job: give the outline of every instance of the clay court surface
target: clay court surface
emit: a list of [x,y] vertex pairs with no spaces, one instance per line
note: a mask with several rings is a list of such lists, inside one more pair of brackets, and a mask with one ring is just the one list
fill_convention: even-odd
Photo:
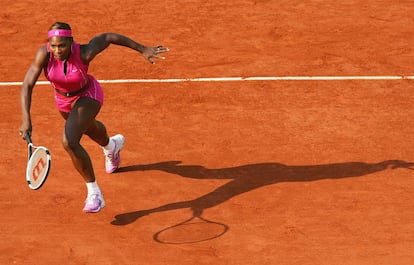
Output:
[[[414,80],[383,80],[297,81],[261,81],[149,83],[104,83],[105,102],[98,119],[105,123],[110,134],[122,133],[126,138],[126,146],[122,153],[122,167],[117,174],[107,175],[104,171],[104,160],[101,149],[86,137],[81,141],[90,154],[107,205],[99,214],[83,214],[82,209],[87,190],[60,143],[64,123],[54,105],[52,88],[48,85],[37,85],[32,96],[33,142],[49,147],[52,154],[52,170],[46,183],[39,191],[30,190],[25,182],[26,145],[17,134],[21,120],[19,97],[20,85],[0,85],[1,186],[0,199],[0,264],[102,264],[185,265],[189,264],[366,265],[410,265],[414,259],[414,171],[408,168],[414,160]],[[77,42],[85,43],[97,33],[112,31],[127,35],[146,45],[164,45],[170,48],[167,59],[150,66],[138,53],[113,45],[91,63],[90,71],[98,80],[278,76],[390,76],[413,75],[414,47],[414,3],[410,1],[212,1],[98,1],[18,1],[2,0],[0,14],[0,82],[21,82],[39,46],[46,41],[46,31],[54,21],[64,21],[71,24]],[[175,226],[192,217],[194,211],[202,216],[201,224]]]

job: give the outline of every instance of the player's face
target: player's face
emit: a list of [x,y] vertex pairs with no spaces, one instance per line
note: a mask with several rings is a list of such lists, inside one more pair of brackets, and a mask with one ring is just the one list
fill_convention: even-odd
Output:
[[69,58],[70,55],[72,42],[70,38],[64,37],[53,37],[49,39],[49,42],[50,48],[55,58],[59,60],[63,61]]

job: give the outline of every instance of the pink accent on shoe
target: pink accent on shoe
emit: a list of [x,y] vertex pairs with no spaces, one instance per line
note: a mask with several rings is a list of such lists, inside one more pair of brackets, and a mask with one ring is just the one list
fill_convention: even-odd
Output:
[[89,195],[88,195],[86,200],[85,201],[85,205],[83,209],[83,212],[88,213],[94,213],[98,212],[103,208],[105,207],[105,202],[103,198],[102,194],[91,194]]
[[119,134],[116,135],[110,138],[110,141],[114,141],[115,145],[115,149],[111,152],[104,150],[105,160],[105,165],[106,171],[108,174],[112,173],[118,169],[120,165],[121,160],[120,157],[120,152],[123,148],[124,147],[125,139],[123,135]]

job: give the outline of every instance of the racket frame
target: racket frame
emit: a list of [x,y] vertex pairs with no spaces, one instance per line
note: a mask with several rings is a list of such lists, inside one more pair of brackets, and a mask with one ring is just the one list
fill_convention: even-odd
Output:
[[[46,180],[48,176],[50,171],[51,161],[51,156],[50,152],[46,147],[42,146],[35,146],[32,142],[31,138],[29,134],[27,134],[25,138],[26,141],[28,145],[28,160],[26,170],[26,181],[30,189],[35,190],[39,189],[42,187]],[[40,181],[36,186],[32,183],[30,175],[31,163],[32,158],[34,158],[37,152],[43,152],[41,151],[45,152],[46,156],[45,167],[46,172],[45,175]]]

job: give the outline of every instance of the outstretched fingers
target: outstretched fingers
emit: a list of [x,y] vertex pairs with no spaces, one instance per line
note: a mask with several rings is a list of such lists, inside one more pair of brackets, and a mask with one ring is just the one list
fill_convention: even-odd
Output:
[[149,51],[147,55],[144,52],[144,55],[151,64],[155,64],[155,62],[151,59],[155,58],[160,59],[165,59],[165,57],[160,54],[170,51],[169,50],[168,48],[161,45],[158,46],[149,48]]

